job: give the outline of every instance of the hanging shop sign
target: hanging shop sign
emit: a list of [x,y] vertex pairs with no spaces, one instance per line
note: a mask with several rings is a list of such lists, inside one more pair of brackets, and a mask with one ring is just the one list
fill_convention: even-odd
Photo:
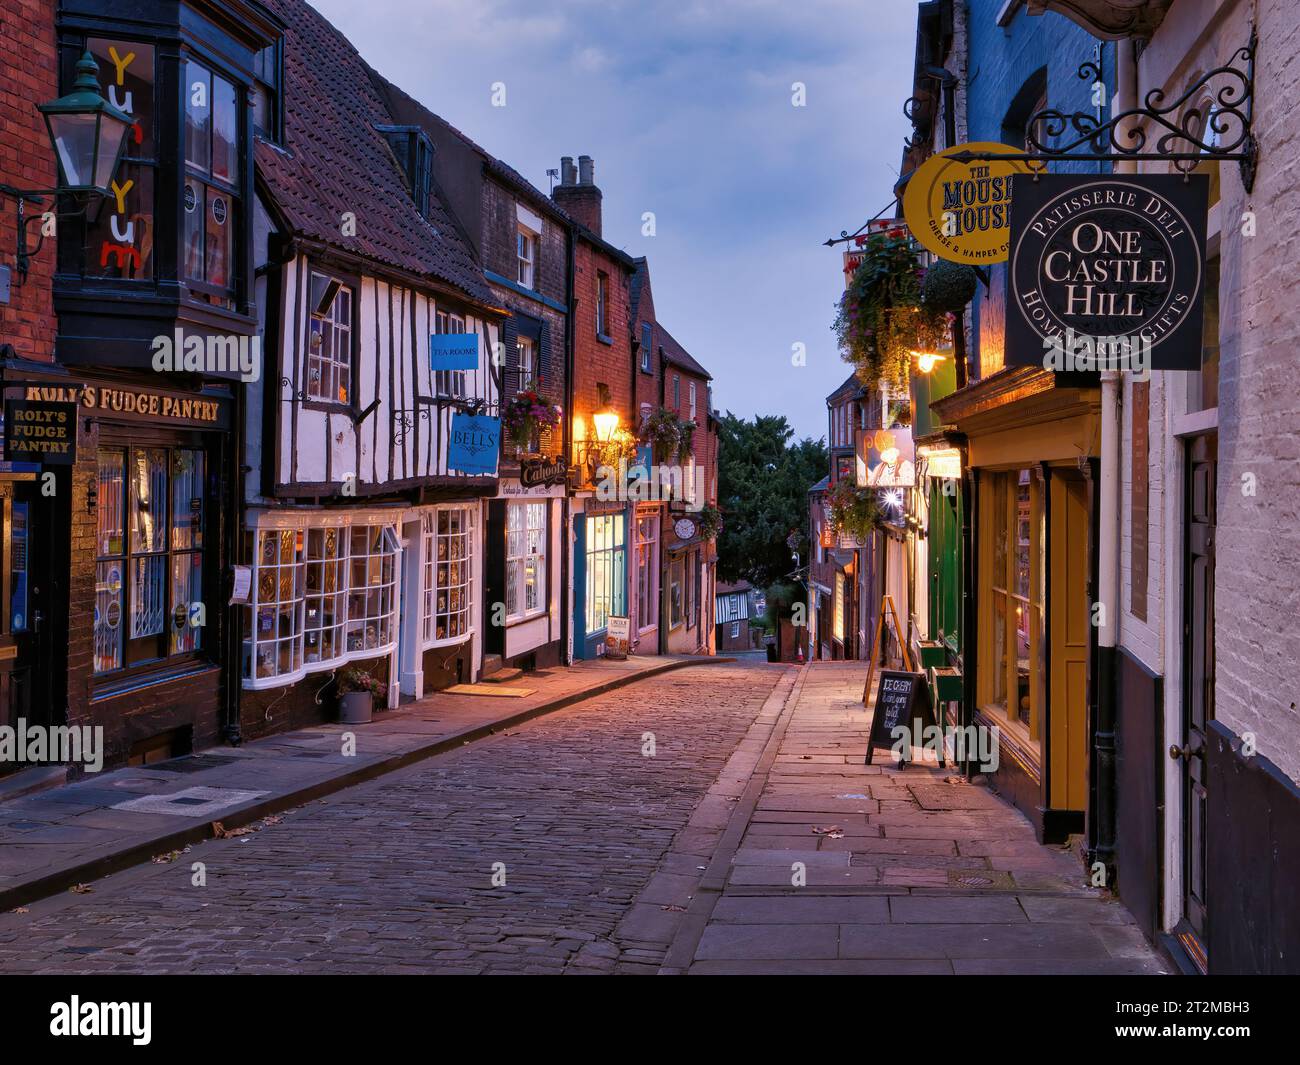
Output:
[[457,412],[452,418],[448,458],[448,469],[470,474],[496,476],[500,441],[500,419],[496,417]]
[[914,441],[910,427],[896,427],[889,429],[870,430],[857,433],[857,482],[859,487],[901,488],[915,486],[916,480]]
[[526,488],[551,486],[564,483],[567,476],[567,465],[562,455],[554,458],[535,457],[521,459],[519,479],[521,485]]
[[478,365],[479,337],[477,333],[449,333],[430,335],[430,370],[441,371],[476,369]]
[[4,457],[7,462],[39,462],[45,465],[73,465],[76,460],[76,406],[71,403],[49,403],[20,400],[6,400],[4,412]]
[[1050,175],[1014,180],[1005,363],[1010,366],[1041,366],[1056,370],[1200,370],[1202,357],[1202,320],[1208,184],[1205,174],[1096,176]]
[[904,216],[913,237],[929,251],[946,260],[971,265],[983,265],[1008,259],[1013,175],[1030,173],[1025,161],[992,159],[963,162],[950,157],[963,152],[1014,154],[1020,149],[994,142],[974,142],[957,145],[931,156],[910,175],[903,196]]

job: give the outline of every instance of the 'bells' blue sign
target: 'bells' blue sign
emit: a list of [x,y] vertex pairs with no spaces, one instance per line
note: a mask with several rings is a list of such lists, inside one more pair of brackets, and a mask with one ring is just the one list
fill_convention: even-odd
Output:
[[497,475],[500,437],[500,418],[456,412],[452,418],[447,468],[464,473],[493,476]]

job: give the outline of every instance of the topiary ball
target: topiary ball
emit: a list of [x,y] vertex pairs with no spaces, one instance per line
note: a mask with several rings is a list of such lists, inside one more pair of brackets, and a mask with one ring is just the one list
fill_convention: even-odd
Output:
[[938,260],[926,270],[922,286],[922,300],[927,309],[940,313],[958,313],[970,302],[976,292],[978,279],[973,267],[944,260]]

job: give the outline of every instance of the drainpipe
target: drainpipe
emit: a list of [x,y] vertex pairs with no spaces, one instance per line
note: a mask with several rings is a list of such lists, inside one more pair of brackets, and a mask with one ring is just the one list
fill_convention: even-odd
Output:
[[[1094,777],[1090,793],[1089,827],[1090,863],[1105,863],[1107,886],[1114,887],[1116,779],[1117,657],[1121,608],[1120,547],[1122,533],[1121,462],[1123,377],[1119,371],[1101,372],[1101,445],[1098,520],[1098,574],[1097,601],[1104,607],[1096,633],[1096,711],[1093,736],[1093,759]],[[1138,95],[1135,42],[1128,38],[1117,43],[1117,110],[1124,111],[1136,108]],[[1115,171],[1122,173],[1136,172],[1136,164],[1128,160],[1116,162]]]
[[564,452],[566,460],[566,489],[562,498],[561,575],[559,595],[561,599],[560,620],[560,661],[566,665],[572,665],[572,660],[569,654],[569,638],[573,606],[572,599],[570,558],[573,549],[572,518],[567,480],[569,471],[573,465],[573,442],[572,438],[574,382],[576,303],[575,273],[576,269],[575,232],[570,225],[566,231],[566,264],[568,293],[565,338],[565,368],[564,407],[565,429]]

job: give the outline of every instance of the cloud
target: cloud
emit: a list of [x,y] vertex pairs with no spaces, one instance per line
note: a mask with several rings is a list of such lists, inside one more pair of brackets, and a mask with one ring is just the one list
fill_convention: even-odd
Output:
[[[843,287],[839,251],[820,246],[826,238],[857,227],[889,200],[908,126],[900,107],[910,92],[916,11],[913,0],[687,0],[563,0],[543,10],[524,0],[318,0],[315,6],[349,37],[371,65],[544,188],[561,155],[592,154],[604,199],[604,234],[612,243],[650,258],[657,310],[672,333],[714,374],[714,404],[740,414],[785,412],[801,436],[825,434],[825,396],[848,375],[830,333],[833,305]],[[807,344],[808,366],[789,366],[791,343]],[[657,237],[640,236],[641,214],[656,212]],[[491,107],[491,84],[507,85],[508,107]],[[807,107],[791,106],[791,84],[806,85]]]

